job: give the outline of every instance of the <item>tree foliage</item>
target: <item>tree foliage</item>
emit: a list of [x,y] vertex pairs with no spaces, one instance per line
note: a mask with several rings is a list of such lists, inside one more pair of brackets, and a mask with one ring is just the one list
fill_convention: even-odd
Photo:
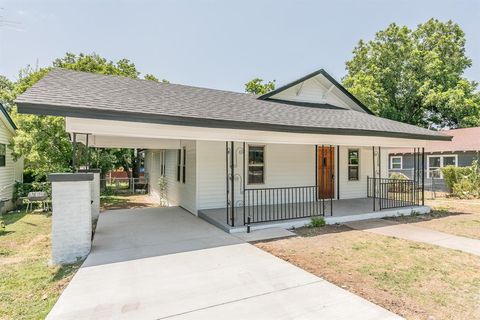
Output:
[[264,80],[260,78],[254,78],[245,84],[245,92],[248,93],[252,94],[261,95],[265,94],[275,89],[275,80],[266,82],[264,84]]
[[[25,160],[25,167],[37,179],[42,180],[49,172],[67,172],[72,170],[72,147],[69,134],[65,130],[65,122],[63,117],[27,115],[18,113],[13,102],[16,97],[25,91],[38,81],[49,71],[51,67],[34,70],[28,67],[19,71],[19,78],[17,82],[13,83],[0,76],[0,100],[11,109],[11,114],[18,127],[17,133],[9,145],[12,150],[12,154],[15,159],[23,156]],[[68,52],[64,57],[56,59],[52,62],[52,67],[59,67],[73,70],[111,75],[116,75],[134,78],[138,78],[140,73],[132,62],[127,59],[121,59],[117,61],[110,61],[96,54],[82,54],[76,55]],[[102,149],[90,154],[92,163],[99,165],[103,172],[119,167],[130,168],[134,159],[134,151],[130,149]],[[155,80],[154,75],[148,75],[147,80]],[[78,147],[77,154],[82,153],[81,147]],[[82,157],[78,157],[81,163]]]
[[378,115],[395,120],[426,127],[464,127],[480,125],[480,96],[476,90],[477,83],[466,79],[463,75],[465,70],[471,66],[472,62],[465,54],[465,34],[459,26],[451,21],[443,22],[432,18],[414,30],[392,23],[384,30],[378,32],[373,40],[367,42],[360,40],[353,51],[353,58],[346,63],[347,74],[342,83],[357,97]]

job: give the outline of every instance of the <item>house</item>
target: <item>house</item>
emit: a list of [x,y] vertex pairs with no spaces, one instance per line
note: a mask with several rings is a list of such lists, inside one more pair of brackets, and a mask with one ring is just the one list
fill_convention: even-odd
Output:
[[[158,198],[162,195],[169,205],[181,207],[231,232],[246,230],[246,226],[259,227],[281,223],[293,226],[306,223],[313,216],[325,216],[330,223],[404,213],[408,214],[412,207],[423,208],[422,179],[414,179],[403,182],[403,187],[388,178],[388,150],[395,147],[410,148],[419,159],[428,141],[448,141],[452,138],[445,134],[375,116],[371,111],[324,70],[318,70],[262,96],[181,85],[94,74],[54,68],[51,72],[17,99],[18,110],[22,113],[63,116],[66,120],[66,130],[91,147],[120,147],[145,149],[145,170],[149,177],[150,193]],[[160,189],[159,178],[164,182]],[[417,165],[416,171],[423,170]]]
[[[441,168],[451,165],[460,167],[471,166],[473,161],[480,159],[480,127],[473,128],[453,129],[444,132],[453,137],[451,141],[427,141],[425,149],[426,156],[424,165],[425,167],[425,180],[427,184],[436,190],[447,191],[443,178]],[[389,169],[390,173],[398,172],[404,174],[411,179],[413,172],[414,162],[411,150],[402,148],[400,149],[392,149],[389,153]]]
[[23,159],[19,159],[14,162],[11,151],[8,147],[9,142],[15,134],[17,129],[15,124],[2,104],[0,104],[0,194],[2,206],[0,210],[3,212],[13,208],[12,198],[15,182],[23,182]]

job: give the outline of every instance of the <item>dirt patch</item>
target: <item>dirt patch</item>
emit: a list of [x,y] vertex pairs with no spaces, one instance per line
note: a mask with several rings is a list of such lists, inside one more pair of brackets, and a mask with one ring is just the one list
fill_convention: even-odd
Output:
[[109,210],[126,209],[146,208],[151,207],[155,207],[159,206],[159,202],[152,197],[148,195],[117,195],[113,196],[101,196],[101,211]]
[[342,226],[334,227],[330,226],[325,228],[304,228],[296,230],[298,237],[255,244],[256,246],[298,266],[364,298],[409,319],[426,319],[430,316],[440,319],[480,319],[479,301],[480,303],[480,258],[469,254],[424,244],[416,243],[355,230],[349,230]]

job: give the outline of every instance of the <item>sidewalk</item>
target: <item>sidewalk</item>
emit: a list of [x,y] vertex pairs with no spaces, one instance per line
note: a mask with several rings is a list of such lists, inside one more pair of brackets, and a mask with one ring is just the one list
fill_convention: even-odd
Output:
[[451,249],[458,250],[480,256],[480,240],[457,236],[441,232],[426,228],[420,227],[410,224],[404,224],[382,219],[374,219],[370,220],[366,220],[346,223],[344,224],[356,230],[361,230],[383,235],[414,241],[427,243]]

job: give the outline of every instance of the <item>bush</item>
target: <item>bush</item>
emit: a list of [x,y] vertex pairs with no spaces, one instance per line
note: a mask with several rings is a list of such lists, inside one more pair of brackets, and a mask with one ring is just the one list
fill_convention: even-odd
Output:
[[28,193],[30,192],[39,191],[43,191],[47,192],[48,196],[51,197],[51,183],[45,182],[36,182],[28,183],[16,182],[14,186],[13,191],[12,199],[15,203],[19,198],[23,197],[27,197]]
[[449,191],[452,192],[455,184],[459,182],[459,181],[472,174],[472,167],[464,167],[446,166],[448,167],[441,168],[445,183]]
[[475,160],[470,167],[465,167],[461,168],[450,166],[441,169],[444,176],[445,182],[453,195],[457,196],[461,198],[476,198],[480,197],[480,173],[477,159]]
[[408,180],[408,178],[405,174],[398,172],[394,172],[390,174],[389,178],[391,179],[404,180]]
[[325,219],[322,217],[313,217],[311,220],[310,225],[309,223],[308,227],[322,227],[326,225]]

